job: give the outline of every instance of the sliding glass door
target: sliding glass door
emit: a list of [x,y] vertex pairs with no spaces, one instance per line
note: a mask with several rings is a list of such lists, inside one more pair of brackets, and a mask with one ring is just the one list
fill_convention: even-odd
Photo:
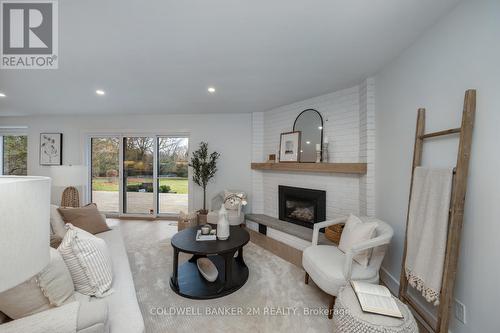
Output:
[[96,203],[99,209],[104,212],[115,213],[120,213],[120,137],[92,137],[90,141],[91,173],[90,172],[91,184],[91,202]]
[[189,140],[187,136],[129,135],[112,136],[101,135],[90,137],[90,149],[91,201],[97,204],[101,211],[120,215],[137,216],[176,215],[181,211],[188,212],[188,144]]
[[188,137],[158,137],[158,187],[159,191],[158,200],[158,210],[159,214],[177,214],[181,211],[188,212]]
[[123,209],[123,214],[144,214],[155,215],[155,200],[154,177],[155,141],[153,137],[123,137],[123,149],[124,153],[123,164],[123,186],[124,190]]

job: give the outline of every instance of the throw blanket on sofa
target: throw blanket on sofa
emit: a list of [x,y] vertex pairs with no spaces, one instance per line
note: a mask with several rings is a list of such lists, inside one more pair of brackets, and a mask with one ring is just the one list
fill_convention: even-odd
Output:
[[421,292],[425,299],[435,305],[439,305],[439,300],[445,256],[447,238],[449,210],[453,175],[452,169],[433,169],[418,167],[415,170],[409,210],[407,237],[407,249],[405,271],[409,284]]
[[0,325],[0,333],[17,333],[21,332],[26,333],[45,333],[49,332],[66,333],[76,333],[78,314],[80,303],[78,302],[72,302],[61,306],[44,311]]

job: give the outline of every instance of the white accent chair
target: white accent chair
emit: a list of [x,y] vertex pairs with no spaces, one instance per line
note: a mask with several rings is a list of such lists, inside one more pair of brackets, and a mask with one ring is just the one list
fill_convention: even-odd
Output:
[[[386,252],[387,245],[389,244],[393,235],[393,230],[391,226],[384,222],[375,218],[363,217],[359,218],[364,222],[377,222],[376,233],[375,237],[369,240],[356,245],[348,253],[344,253],[335,246],[329,245],[318,245],[319,229],[341,223],[347,222],[347,216],[333,220],[314,224],[312,244],[303,251],[302,265],[306,272],[305,279],[305,283],[308,284],[310,276],[318,287],[328,294],[333,296],[329,305],[329,319],[332,318],[335,300],[341,288],[348,284],[352,280],[378,284],[379,280],[379,271]],[[372,249],[372,253],[367,268],[352,260],[355,255],[368,249]]]
[[[212,198],[211,203],[211,207],[214,211],[209,212],[207,218],[207,222],[211,224],[217,224],[218,220],[218,216],[220,207],[224,204],[225,191],[222,191]],[[245,219],[245,215],[243,211],[244,207],[241,203],[237,208],[233,209],[229,209],[226,207],[228,215],[229,224],[232,226],[240,225],[244,223]],[[246,195],[244,191],[234,190],[227,190],[228,192],[235,193],[242,193]]]

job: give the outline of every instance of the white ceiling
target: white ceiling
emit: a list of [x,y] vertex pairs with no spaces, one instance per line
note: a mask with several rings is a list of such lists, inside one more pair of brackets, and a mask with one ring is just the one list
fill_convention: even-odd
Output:
[[[59,0],[59,70],[0,70],[0,91],[6,94],[8,98],[0,98],[0,115],[87,114],[142,114],[243,112],[262,111],[354,85],[373,74],[416,40],[423,32],[456,4],[458,0],[239,0],[147,0]],[[207,86],[215,86],[218,92],[213,95],[207,93]],[[95,94],[97,88],[106,90],[106,96],[100,97]]]

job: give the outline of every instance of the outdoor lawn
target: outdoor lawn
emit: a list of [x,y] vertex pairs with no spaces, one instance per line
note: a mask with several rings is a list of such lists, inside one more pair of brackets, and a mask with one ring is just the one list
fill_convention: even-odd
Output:
[[[93,191],[119,191],[119,177],[101,177],[99,178],[93,178],[92,183]],[[170,186],[172,192],[176,192],[178,194],[188,194],[188,178],[161,178],[160,181],[160,186],[165,185]],[[138,178],[130,178],[128,182],[129,185],[135,185],[140,184],[146,182],[151,182],[151,178],[144,179]]]

